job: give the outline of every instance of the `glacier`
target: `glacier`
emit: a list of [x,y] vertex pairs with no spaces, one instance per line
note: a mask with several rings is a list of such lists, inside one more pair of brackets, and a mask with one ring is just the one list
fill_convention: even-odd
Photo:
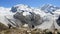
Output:
[[[17,4],[19,5],[16,5],[11,8],[0,7],[0,22],[8,27],[9,27],[8,23],[9,24],[13,27],[20,27],[25,24],[28,24],[28,26],[32,28],[33,25],[35,27],[33,28],[44,29],[54,29],[55,28],[60,29],[60,27],[58,23],[55,21],[59,18],[60,14],[60,8],[52,5],[50,4],[45,5],[40,8],[37,8],[31,7],[27,5],[21,4]],[[53,26],[53,24],[54,24],[54,25]],[[25,25],[25,26],[26,26],[27,25]]]

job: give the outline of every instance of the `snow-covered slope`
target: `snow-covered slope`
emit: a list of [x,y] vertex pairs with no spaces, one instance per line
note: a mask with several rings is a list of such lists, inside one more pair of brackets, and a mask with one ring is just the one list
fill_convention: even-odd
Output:
[[10,8],[8,8],[0,7],[0,22],[6,25],[6,27],[8,22],[5,17],[5,16],[8,17],[10,17],[11,19],[12,13],[10,12]]
[[55,12],[53,12],[56,16],[56,14],[59,15],[60,15],[60,9],[56,10]]

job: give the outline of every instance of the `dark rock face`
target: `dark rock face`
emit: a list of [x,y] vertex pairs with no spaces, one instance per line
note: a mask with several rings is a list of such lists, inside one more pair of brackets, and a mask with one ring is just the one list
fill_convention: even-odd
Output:
[[[32,12],[31,15],[26,15],[26,16],[23,16],[23,12],[17,12],[14,16],[14,18],[20,20],[22,24],[28,24],[29,25],[29,27],[33,27],[34,28],[34,26],[41,24],[40,22],[42,22],[42,19],[41,18],[40,15],[38,15]],[[34,25],[32,26],[32,25]],[[40,21],[39,20],[40,20]],[[39,21],[39,22],[38,22]]]
[[59,26],[60,26],[60,15],[56,21]]
[[11,10],[12,12],[16,12],[17,11],[17,7],[12,7]]

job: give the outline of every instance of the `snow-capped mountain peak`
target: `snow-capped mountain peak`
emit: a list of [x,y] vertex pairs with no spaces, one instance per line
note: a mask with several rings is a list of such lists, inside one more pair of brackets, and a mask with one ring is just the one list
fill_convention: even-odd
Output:
[[22,10],[31,10],[30,7],[30,6],[22,4],[20,4],[13,6],[11,9],[12,12],[14,12]]
[[41,9],[42,10],[47,13],[49,13],[54,14],[52,12],[56,11],[56,10],[60,9],[60,7],[55,6],[51,4],[46,4],[42,6]]

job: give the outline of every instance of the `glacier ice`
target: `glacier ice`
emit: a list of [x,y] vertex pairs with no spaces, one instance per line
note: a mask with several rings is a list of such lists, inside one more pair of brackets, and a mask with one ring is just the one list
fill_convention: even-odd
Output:
[[0,7],[0,22],[6,25],[7,27],[9,23],[11,25],[13,26],[11,27],[21,27],[21,25],[23,25],[27,23],[29,27],[32,27],[33,24],[36,28],[47,29],[52,28],[50,27],[54,25],[51,25],[54,23],[55,24],[55,28],[60,28],[60,27],[57,23],[56,20],[56,18],[57,20],[60,14],[59,11],[60,13],[60,8],[59,8],[55,6],[49,5],[45,5],[42,7],[40,8],[42,9],[37,8],[33,8],[27,5],[22,4],[16,5],[11,8],[8,8]]

